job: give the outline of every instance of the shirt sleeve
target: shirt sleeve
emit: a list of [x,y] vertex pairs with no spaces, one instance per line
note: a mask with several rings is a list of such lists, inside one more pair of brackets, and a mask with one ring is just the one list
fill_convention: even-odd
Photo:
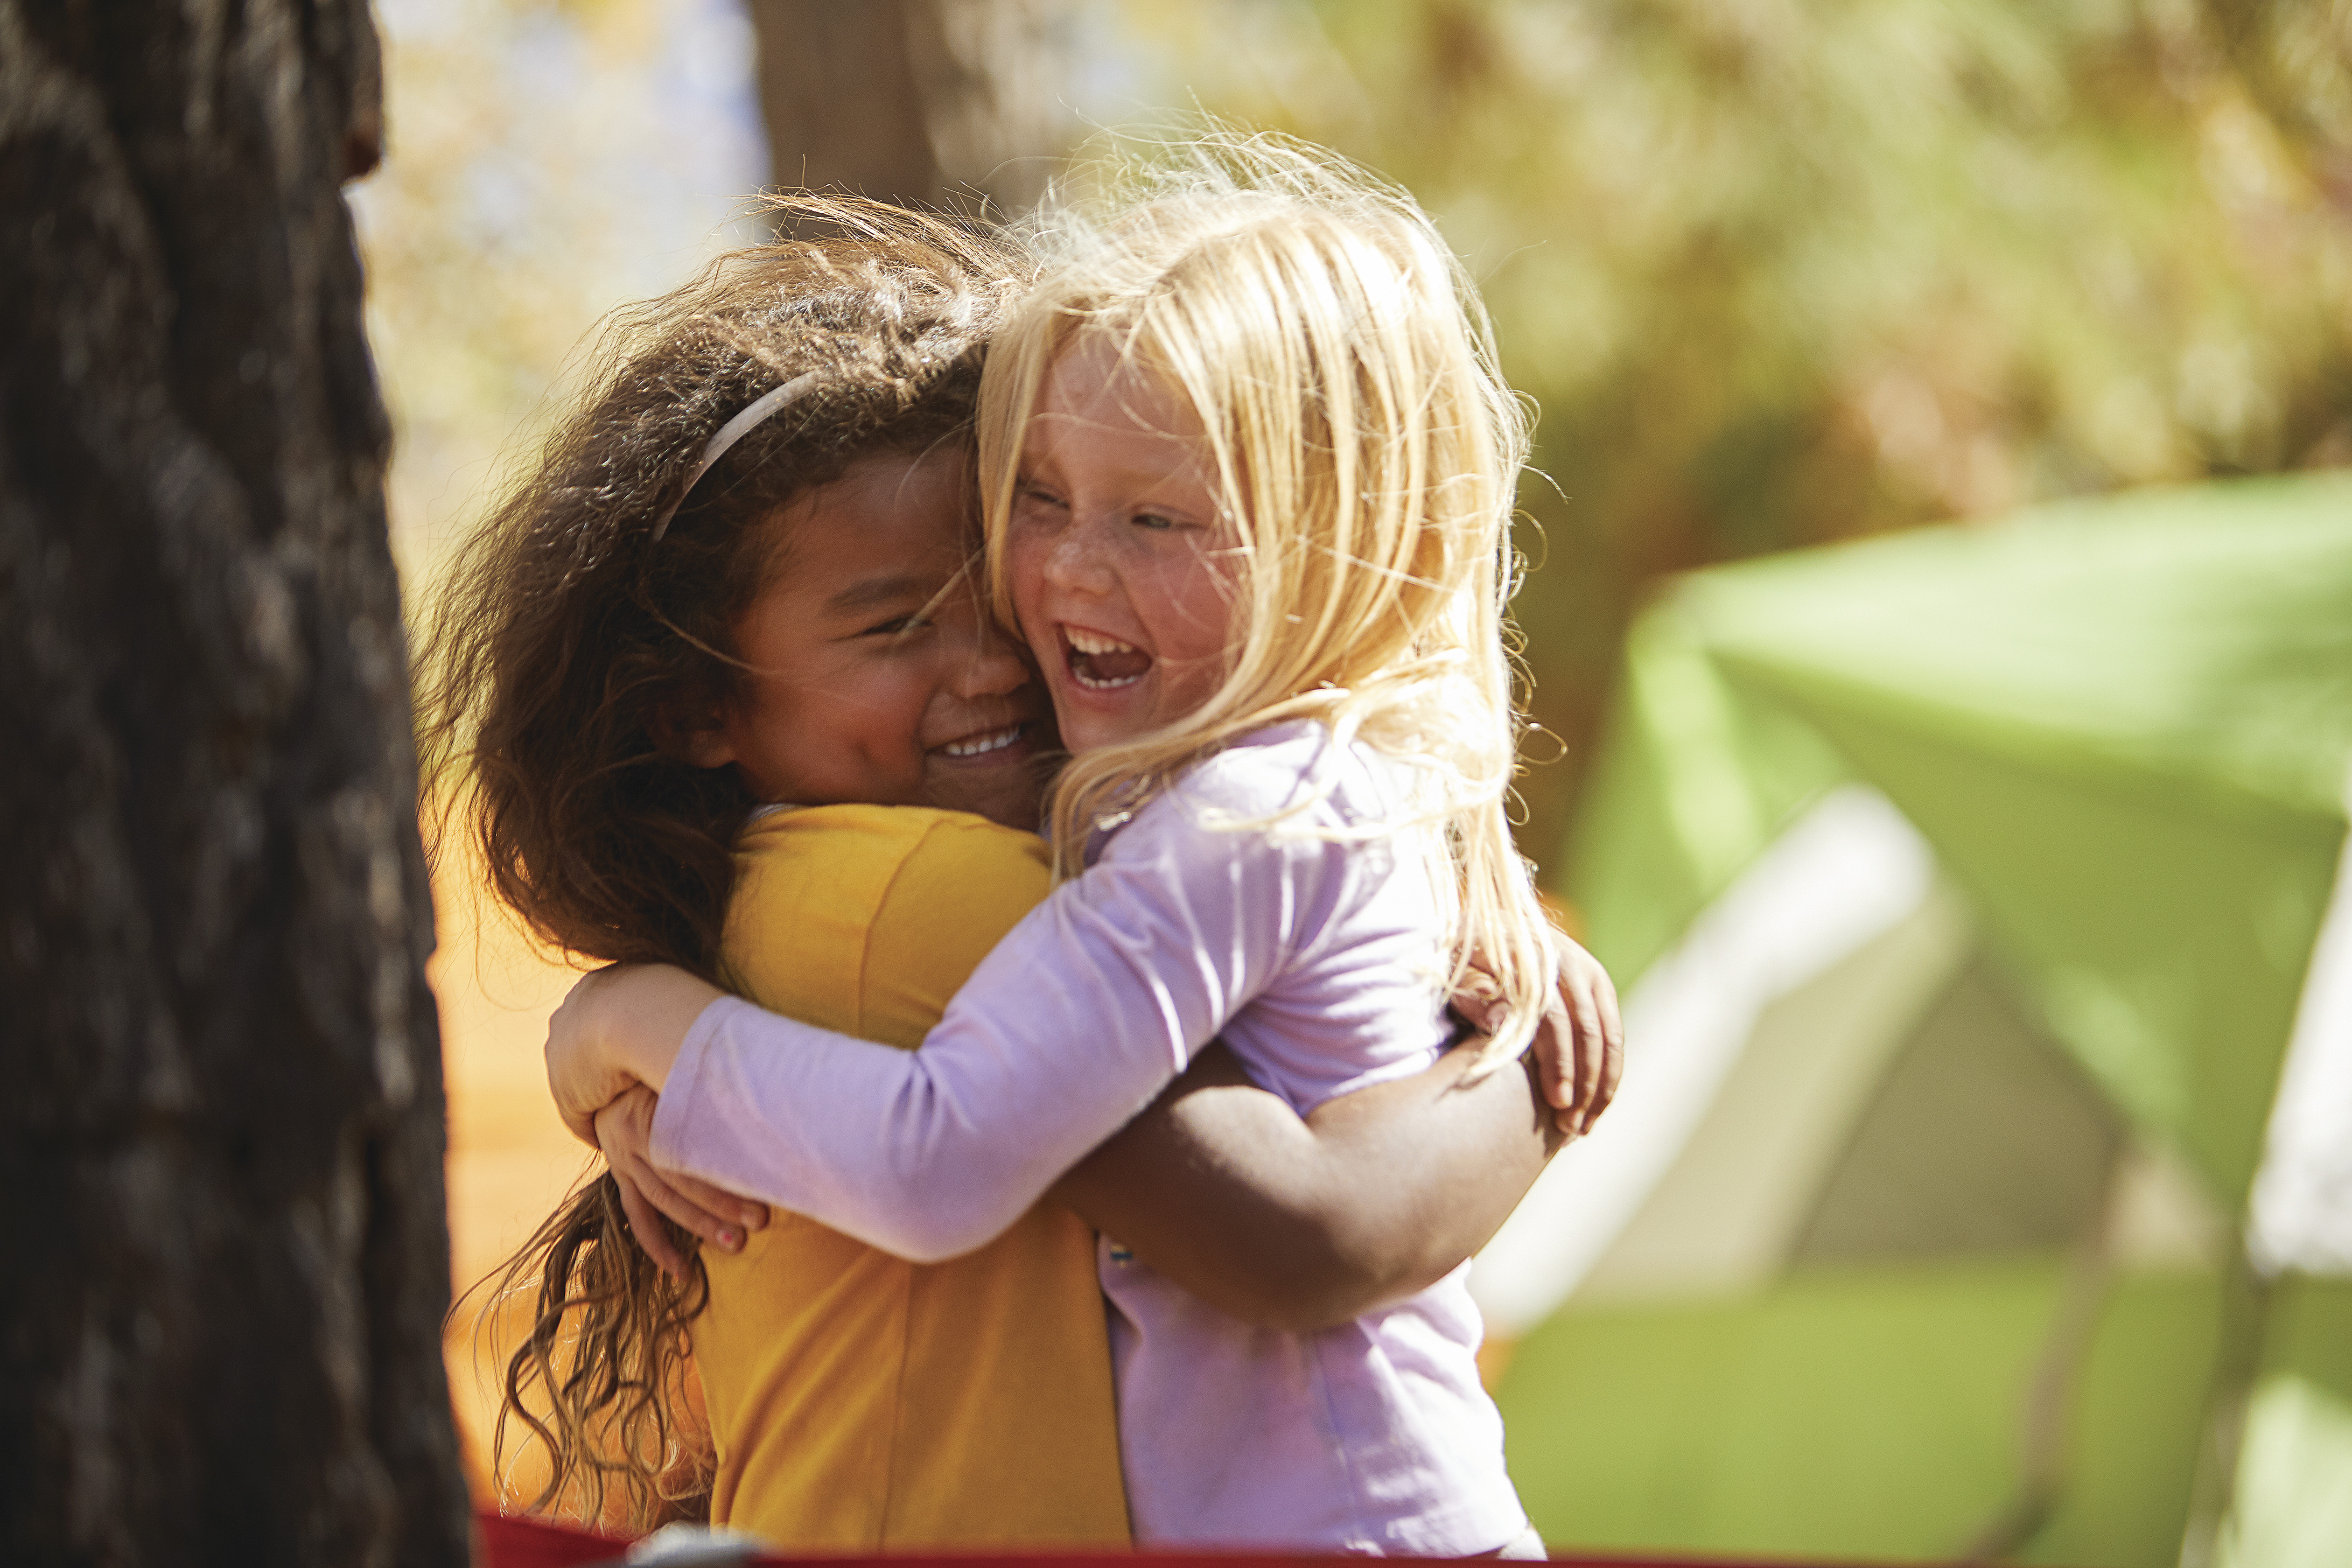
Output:
[[1227,826],[1269,816],[1258,790],[1192,788],[1157,798],[1114,837],[1094,868],[1053,891],[982,961],[917,1051],[891,1049],[812,1027],[726,997],[698,1016],[665,1085],[652,1131],[656,1163],[808,1215],[897,1256],[932,1262],[984,1246],[1034,1204],[1055,1178],[1144,1107],[1233,1015],[1262,993],[1330,921],[1348,895],[1347,846],[1296,830]]

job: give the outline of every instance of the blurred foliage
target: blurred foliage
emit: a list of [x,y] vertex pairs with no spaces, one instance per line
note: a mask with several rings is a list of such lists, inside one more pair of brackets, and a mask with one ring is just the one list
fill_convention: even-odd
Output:
[[673,286],[719,247],[750,239],[756,228],[732,221],[741,201],[766,179],[766,156],[752,97],[751,27],[731,0],[376,0],[386,58],[388,148],[382,170],[352,191],[368,274],[368,324],[396,433],[390,496],[395,544],[411,593],[429,579],[439,545],[473,515],[499,453],[537,410],[585,332],[615,304]]
[[1564,742],[1569,762],[1531,773],[1524,847],[1542,858],[1558,844],[1628,618],[1648,580],[1672,570],[2113,487],[2352,460],[2352,5],[2076,0],[1132,0],[1127,19],[1148,57],[1219,114],[1293,131],[1370,163],[1417,192],[1482,277],[1513,383],[1539,400],[1539,481],[1524,491],[1534,573],[1519,601],[1538,718]]
[[[989,0],[941,0],[943,37],[1050,38],[1064,122],[1118,123],[1194,108],[1295,132],[1370,163],[1415,190],[1483,279],[1512,380],[1540,403],[1539,468],[1524,492],[1532,575],[1520,599],[1541,739],[1522,843],[1541,859],[1558,844],[1633,608],[1661,573],[2093,489],[2352,459],[2352,0],[2262,5],[2223,0],[1028,0],[1029,33],[998,25]],[[733,203],[765,178],[749,24],[738,0],[379,0],[388,51],[391,154],[357,199],[372,278],[371,321],[400,437],[393,503],[412,574],[478,497],[493,455],[544,395],[575,342],[613,304],[667,287],[748,226],[727,226]],[[942,166],[974,179],[974,147],[940,146]],[[951,104],[931,116],[934,142],[960,136]],[[991,67],[1034,97],[1036,69]]]

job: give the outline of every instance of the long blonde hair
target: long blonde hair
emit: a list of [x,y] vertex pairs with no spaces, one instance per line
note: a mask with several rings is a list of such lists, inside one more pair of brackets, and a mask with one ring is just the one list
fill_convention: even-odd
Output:
[[1451,950],[1456,984],[1475,963],[1512,1005],[1494,1053],[1516,1053],[1533,1035],[1554,970],[1547,923],[1505,815],[1518,738],[1506,609],[1514,579],[1510,524],[1528,441],[1528,410],[1499,376],[1489,323],[1468,276],[1409,195],[1326,153],[1284,138],[1214,128],[1174,142],[1113,149],[1099,196],[1053,199],[1030,226],[1045,263],[1041,281],[994,341],[983,376],[979,423],[982,490],[1000,614],[1011,616],[1003,556],[1027,427],[1052,365],[1081,344],[1104,344],[1180,391],[1200,415],[1232,552],[1234,639],[1223,681],[1200,708],[1150,733],[1074,758],[1047,806],[1060,872],[1072,873],[1097,823],[1136,806],[1230,737],[1301,717],[1414,764],[1420,785],[1408,814],[1378,831],[1426,823],[1441,827],[1454,901]]

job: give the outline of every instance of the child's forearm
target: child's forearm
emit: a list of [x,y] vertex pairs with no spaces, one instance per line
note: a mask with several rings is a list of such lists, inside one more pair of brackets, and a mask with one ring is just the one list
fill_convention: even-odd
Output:
[[948,1047],[908,1052],[834,1035],[729,997],[701,1014],[677,1057],[653,1126],[656,1162],[727,1189],[807,1215],[881,1249],[917,1262],[940,1261],[986,1245],[1032,1206],[1061,1173],[1136,1113],[1172,1077],[1178,1063],[1165,1052],[1117,1042],[1041,1000],[1034,1040],[995,1036],[982,1021],[957,1031]]
[[1137,1114],[1289,960],[1300,938],[1297,923],[1339,902],[1353,873],[1345,846],[1319,839],[1274,840],[1257,833],[1200,833],[1187,804],[1165,799],[1145,807],[1097,867],[1034,910],[982,961],[914,1053],[851,1040],[727,998],[703,1013],[670,1069],[653,1131],[658,1163],[810,1216],[889,1252],[921,1262],[952,1257],[987,1243],[1025,1212],[1060,1175]]
[[1277,1098],[1255,1088],[1222,1047],[1205,1054],[1145,1112],[1065,1177],[1053,1194],[1187,1289],[1244,1321],[1296,1331],[1328,1327],[1420,1290],[1453,1270],[1497,1230],[1562,1140],[1528,1070],[1509,1067],[1465,1085],[1474,1053],[1457,1050],[1418,1077],[1378,1084],[1329,1100],[1303,1122]]

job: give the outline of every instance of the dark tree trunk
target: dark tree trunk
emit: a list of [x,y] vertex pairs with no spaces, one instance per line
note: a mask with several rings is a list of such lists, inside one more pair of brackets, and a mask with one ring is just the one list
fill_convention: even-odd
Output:
[[1021,208],[1034,202],[1067,148],[1075,121],[1065,101],[1076,9],[1061,0],[749,0],[759,43],[761,104],[771,143],[772,180],[784,187],[845,190],[880,199],[929,206]]
[[7,1043],[0,1119],[0,1557],[12,1563],[444,1564],[464,1561],[468,1523],[438,1343],[448,1292],[437,1028],[422,973],[432,919],[417,839],[404,640],[382,498],[388,434],[361,326],[361,276],[339,183],[372,164],[378,139],[376,40],[362,0],[0,0],[0,1027]]

